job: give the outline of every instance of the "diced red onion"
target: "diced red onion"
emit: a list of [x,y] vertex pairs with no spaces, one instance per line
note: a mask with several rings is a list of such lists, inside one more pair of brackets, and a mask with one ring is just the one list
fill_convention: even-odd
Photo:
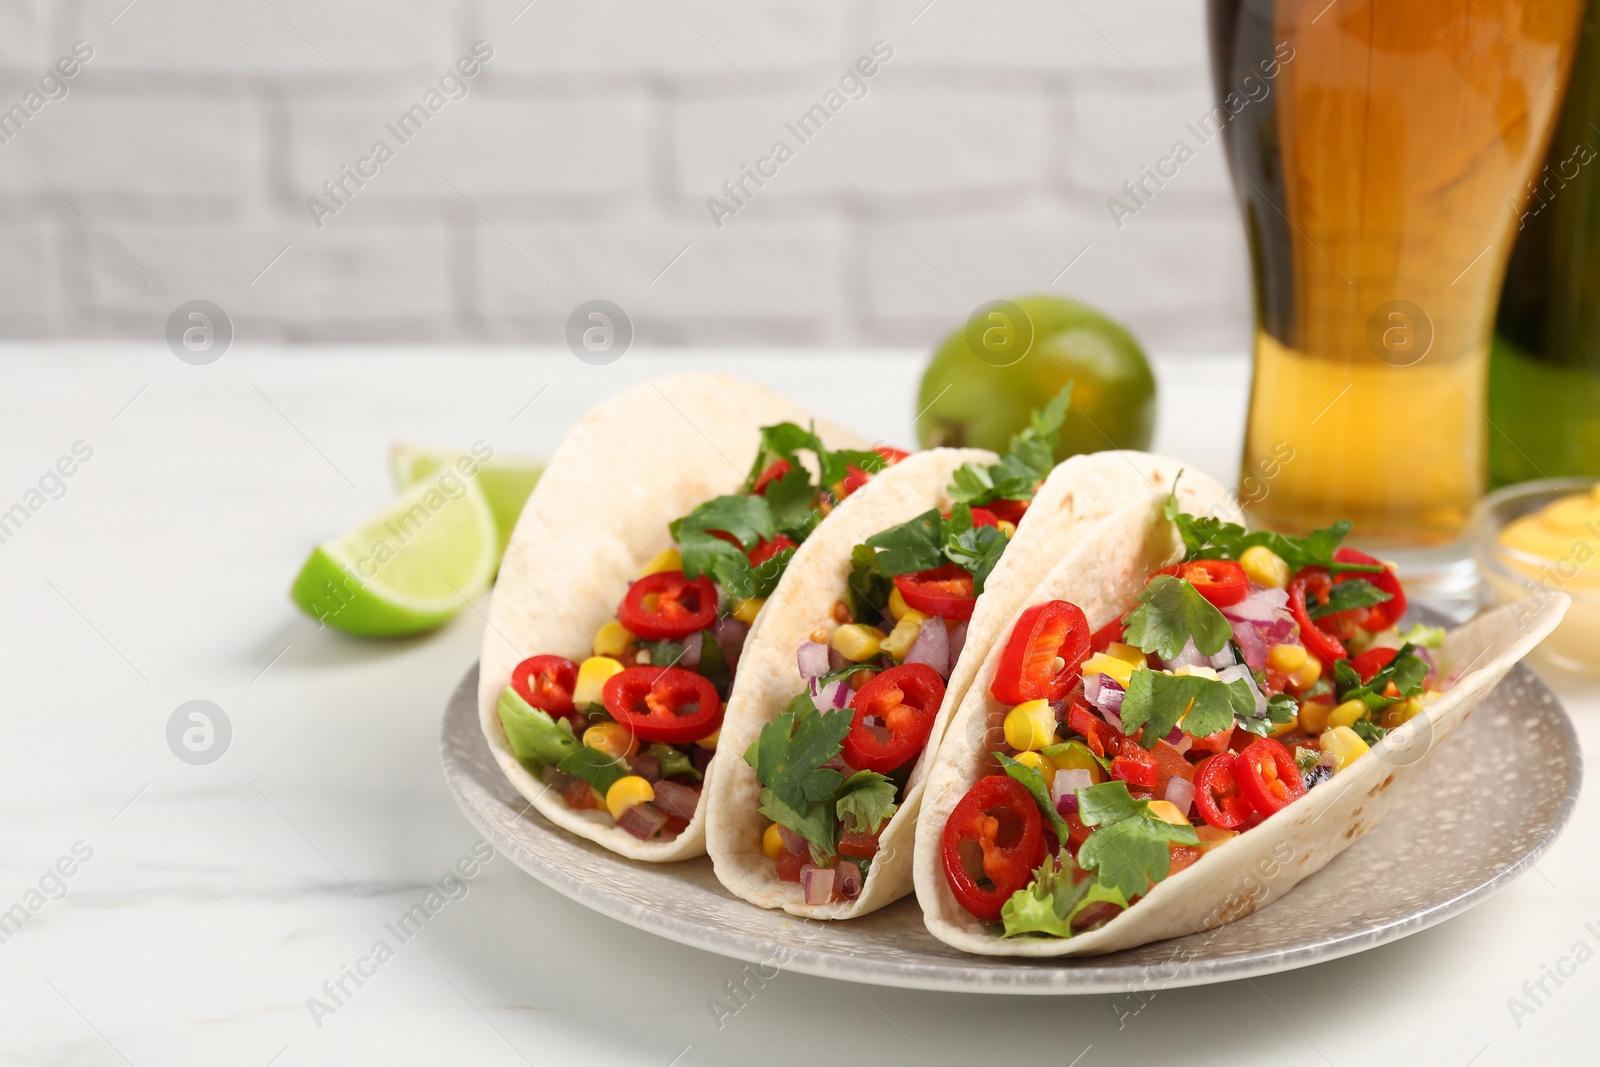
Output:
[[696,745],[692,749],[691,761],[696,770],[704,774],[716,751]]
[[951,663],[949,651],[948,632],[942,617],[935,616],[925,619],[921,624],[918,636],[913,642],[904,659],[904,663],[924,663],[930,666],[943,677],[948,677]]
[[1122,910],[1118,905],[1107,901],[1098,901],[1085,906],[1073,919],[1071,924],[1073,931],[1082,931],[1112,918]]
[[1233,637],[1244,656],[1245,663],[1253,670],[1264,669],[1268,650],[1259,632],[1254,624],[1246,621],[1238,621],[1233,624]]
[[1181,814],[1188,816],[1192,804],[1195,792],[1192,782],[1181,777],[1175,775],[1168,784],[1164,798],[1175,805]]
[[705,630],[695,632],[683,640],[683,651],[675,665],[682,668],[693,670],[699,666]]
[[844,707],[849,700],[850,692],[846,679],[837,679],[820,686],[814,677],[809,684],[810,692],[814,703],[819,710],[827,711]]
[[1076,790],[1091,787],[1093,781],[1089,771],[1085,769],[1058,769],[1055,773],[1050,788],[1052,798],[1058,802],[1065,796],[1075,796]]
[[1209,657],[1208,662],[1213,669],[1221,670],[1235,665],[1239,662],[1234,653],[1231,645],[1225,644],[1219,652]]
[[616,821],[618,827],[642,840],[647,840],[666,825],[668,817],[651,803],[647,802],[628,807]]
[[750,628],[749,624],[730,617],[719,619],[712,629],[715,638],[731,672],[735,672]]
[[643,778],[652,783],[660,781],[662,777],[660,761],[656,757],[646,754],[637,754],[627,759],[628,767],[632,774]]
[[1095,673],[1083,678],[1084,694],[1086,701],[1092,705],[1096,705],[1104,676],[1100,673]]
[[1245,620],[1255,622],[1267,622],[1273,617],[1274,613],[1286,608],[1288,597],[1287,590],[1280,588],[1256,588],[1245,599],[1235,604],[1221,608],[1222,613],[1232,619]]
[[1056,801],[1057,812],[1064,818],[1067,816],[1077,814],[1079,807],[1078,799],[1075,793],[1063,793]]
[[1288,641],[1297,633],[1297,625],[1292,615],[1285,610],[1274,613],[1269,621],[1256,623],[1256,628],[1261,639],[1267,648]]
[[808,863],[801,868],[800,876],[805,904],[816,905],[829,903],[832,899],[836,873],[835,869],[818,867]]
[[837,869],[839,878],[838,892],[841,897],[848,900],[853,900],[858,897],[862,889],[863,879],[859,868],[852,863],[841,861]]
[[808,847],[808,843],[805,838],[786,827],[779,825],[780,836],[785,847],[791,854],[798,855],[805,853]]
[[1175,726],[1163,740],[1170,745],[1176,745],[1177,741],[1185,735],[1180,727]]
[[1101,681],[1096,695],[1092,702],[1097,709],[1110,721],[1115,717],[1114,725],[1120,726],[1120,710],[1125,694],[1123,686],[1114,678],[1100,674]]
[[1193,738],[1186,734],[1181,734],[1180,730],[1181,735],[1178,740],[1171,742],[1176,751],[1181,755],[1186,754],[1192,748]]
[[663,779],[654,783],[655,804],[668,815],[675,815],[686,820],[693,820],[702,793],[698,788]]
[[830,667],[829,656],[829,646],[819,642],[805,641],[799,645],[797,656],[799,672],[802,678],[809,680],[827,673]]
[[1183,647],[1175,658],[1165,664],[1168,669],[1175,670],[1180,667],[1187,666],[1209,666],[1208,658],[1200,653],[1191,638],[1187,639]]
[[952,672],[964,648],[968,630],[968,620],[963,620],[948,632],[949,656],[950,668]]

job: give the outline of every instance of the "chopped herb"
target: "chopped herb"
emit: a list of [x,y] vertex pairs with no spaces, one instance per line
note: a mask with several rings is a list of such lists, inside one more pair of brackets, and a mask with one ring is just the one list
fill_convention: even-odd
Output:
[[581,746],[563,759],[558,765],[558,770],[585,779],[603,798],[614,783],[629,774],[628,768],[622,761],[594,748]]
[[882,531],[868,538],[865,543],[870,548],[883,550],[877,553],[876,566],[879,572],[889,577],[928,570],[942,565],[945,561],[943,551],[943,520],[938,509],[934,508],[910,520]]
[[886,624],[884,628],[892,629],[894,622],[890,616],[888,605],[895,588],[891,578],[878,569],[876,562],[878,555],[876,550],[864,543],[853,547],[851,558],[851,571],[848,578],[845,600],[854,620],[868,624]]
[[1013,894],[1002,907],[1005,938],[1033,934],[1066,938],[1074,934],[1070,923],[1090,904],[1104,901],[1126,909],[1129,901],[1116,889],[1103,885],[1096,879],[1076,880],[1073,876],[1078,867],[1069,853],[1062,852],[1060,864],[1048,857],[1036,872],[1028,887]]
[[838,819],[833,809],[836,790],[846,779],[839,771],[821,766],[840,754],[842,740],[851,727],[853,712],[848,707],[819,713],[806,691],[792,699],[788,708],[766,725],[744,755],[761,784],[760,812],[805,838],[813,847],[813,856],[823,861],[837,850]]
[[1268,698],[1266,715],[1258,717],[1253,710],[1248,714],[1239,714],[1236,708],[1235,726],[1257,736],[1268,736],[1275,726],[1281,725],[1295,719],[1298,713],[1299,703],[1294,697],[1283,692]]
[[858,771],[846,780],[840,788],[835,808],[837,816],[845,829],[853,832],[875,834],[897,811],[895,783],[880,773],[872,771]]
[[1077,790],[1080,818],[1086,825],[1097,828],[1081,845],[1077,861],[1086,869],[1093,870],[1100,885],[1118,891],[1128,901],[1147,892],[1152,885],[1165,880],[1170,869],[1170,844],[1194,845],[1199,841],[1192,825],[1169,823],[1150,813],[1150,801],[1134,800],[1123,781],[1113,781]]
[[[1431,668],[1410,643],[1406,643],[1386,666],[1365,683],[1361,683],[1359,676],[1346,659],[1335,662],[1335,683],[1339,701],[1360,700],[1372,711],[1379,710],[1422,691],[1422,685]],[[1398,698],[1383,695],[1392,681],[1400,695]]]
[[1387,602],[1392,599],[1392,594],[1381,589],[1364,579],[1352,578],[1332,585],[1327,599],[1319,604],[1309,607],[1308,614],[1313,620],[1340,612]]
[[1185,544],[1185,561],[1200,559],[1238,560],[1245,550],[1261,544],[1282,558],[1293,574],[1308,566],[1326,567],[1332,576],[1348,572],[1376,573],[1384,569],[1379,565],[1338,562],[1332,557],[1352,526],[1345,520],[1315,531],[1303,538],[1267,531],[1250,532],[1243,527],[1212,516],[1193,516],[1180,510],[1174,488],[1165,506],[1166,517],[1175,523]]
[[1361,719],[1352,724],[1352,730],[1365,742],[1370,746],[1375,746],[1385,737],[1388,731],[1382,727],[1365,719]]
[[1069,409],[1072,386],[1070,381],[1064,390],[1044,408],[1031,412],[1029,425],[1012,437],[1008,452],[995,464],[987,466],[968,462],[956,471],[948,491],[953,500],[978,507],[1000,500],[1031,501],[1037,488],[1055,465],[1054,452],[1059,440],[1059,433]]
[[1143,748],[1150,749],[1179,725],[1191,736],[1204,737],[1233,725],[1240,716],[1254,716],[1255,698],[1248,681],[1240,678],[1228,683],[1196,675],[1171,675],[1145,667],[1135,667],[1119,713],[1124,733],[1131,735],[1144,728],[1139,740]]
[[1028,791],[1048,823],[1054,828],[1059,841],[1067,840],[1070,828],[1056,808],[1042,774],[1037,770],[1001,753],[994,753],[1007,775],[1021,783]]
[[1232,626],[1218,608],[1203,597],[1191,583],[1170,575],[1156,575],[1138,596],[1139,604],[1125,618],[1125,640],[1148,653],[1157,653],[1167,662],[1177,658],[1191,638],[1200,654],[1208,656],[1216,655],[1232,637]]
[[650,745],[645,754],[655,758],[659,765],[662,778],[672,778],[682,775],[692,776],[696,780],[702,780],[703,774],[694,767],[690,757],[676,747],[656,741]]

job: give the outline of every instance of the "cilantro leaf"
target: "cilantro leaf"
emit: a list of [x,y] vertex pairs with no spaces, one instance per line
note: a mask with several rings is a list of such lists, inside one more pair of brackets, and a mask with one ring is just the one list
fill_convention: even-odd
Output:
[[690,775],[697,780],[702,780],[703,774],[694,767],[690,757],[677,748],[661,742],[651,743],[645,754],[657,759],[662,778],[672,778],[681,775]]
[[682,535],[698,533],[722,532],[734,536],[745,550],[753,549],[761,540],[771,539],[777,532],[773,512],[764,496],[734,494],[716,497],[698,506],[686,516],[671,524],[670,531],[674,539],[682,543]]
[[1370,746],[1375,746],[1385,737],[1388,731],[1384,728],[1363,718],[1352,724],[1352,730],[1365,742]]
[[1415,646],[1406,642],[1389,663],[1363,685],[1357,673],[1344,659],[1335,663],[1335,683],[1339,701],[1360,700],[1367,705],[1369,711],[1381,709],[1397,702],[1397,698],[1384,696],[1388,686],[1393,681],[1401,698],[1414,696],[1422,691],[1423,682],[1432,668],[1416,651]]
[[1218,608],[1203,597],[1191,583],[1170,575],[1156,575],[1138,596],[1140,603],[1125,618],[1125,640],[1148,653],[1155,652],[1168,662],[1178,657],[1187,641],[1192,638],[1200,654],[1208,656],[1218,653],[1232,636],[1231,624]]
[[880,573],[890,577],[932,569],[944,564],[943,545],[943,520],[938,509],[934,508],[908,521],[882,531],[868,538],[865,543],[870,548],[884,550],[877,554],[875,564]]
[[630,773],[623,761],[594,748],[581,745],[558,763],[558,770],[585,779],[603,798],[613,784]]
[[1039,750],[1041,755],[1054,761],[1054,757],[1071,752],[1088,759],[1099,765],[1102,770],[1110,773],[1110,760],[1095,754],[1091,748],[1084,742],[1079,740],[1070,740],[1064,742],[1048,745]]
[[1361,607],[1366,607],[1386,602],[1392,599],[1392,595],[1364,579],[1354,578],[1332,584],[1327,601],[1309,607],[1308,614],[1314,620],[1328,615]]
[[980,595],[984,590],[985,584],[1007,547],[1008,539],[1003,532],[992,526],[973,527],[970,509],[966,504],[956,504],[952,510],[951,519],[944,523],[945,540],[943,550],[944,557],[973,575],[974,595]]
[[1057,810],[1042,774],[1036,769],[1023,764],[1011,757],[998,752],[994,753],[1007,775],[1021,783],[1029,792],[1042,814],[1055,830],[1059,841],[1066,841],[1071,829]]
[[1106,901],[1126,909],[1128,901],[1117,889],[1103,885],[1096,879],[1074,880],[1073,873],[1078,867],[1068,854],[1063,857],[1064,865],[1060,866],[1047,857],[1028,886],[1012,895],[1003,906],[1001,918],[1004,925],[1004,938],[1033,934],[1065,938],[1073,935],[1072,920],[1090,904]]
[[799,542],[803,541],[814,529],[822,517],[816,506],[816,492],[809,473],[803,466],[795,465],[785,475],[769,483],[760,499],[764,500],[771,513],[776,530]]
[[891,579],[878,568],[877,561],[879,553],[867,544],[856,544],[851,553],[851,571],[848,578],[845,599],[853,620],[869,624],[884,624],[885,630],[892,630],[895,621],[890,617],[888,605],[895,588]]
[[575,750],[582,747],[569,722],[564,718],[557,722],[548,713],[529,704],[508,684],[499,697],[497,711],[513,754],[531,773],[538,775],[548,766],[559,763]]
[[1135,667],[1120,710],[1123,731],[1130,736],[1144,726],[1140,741],[1143,748],[1150,749],[1179,725],[1191,736],[1204,737],[1233,725],[1238,716],[1254,716],[1255,698],[1248,681],[1242,678],[1229,683],[1196,675],[1171,675],[1145,667]]
[[1116,891],[1130,901],[1166,878],[1170,869],[1169,843],[1196,845],[1199,840],[1192,825],[1167,823],[1149,812],[1150,801],[1135,801],[1128,792],[1126,782],[1113,781],[1077,790],[1080,818],[1087,826],[1096,827],[1080,848],[1077,860],[1083,867],[1096,872],[1096,879],[1102,886]]
[[1261,544],[1282,558],[1293,574],[1308,566],[1326,567],[1333,576],[1348,572],[1376,573],[1384,569],[1379,565],[1338,562],[1332,556],[1351,528],[1350,522],[1341,521],[1302,538],[1269,531],[1247,531],[1244,527],[1213,516],[1195,516],[1184,512],[1178,506],[1175,487],[1165,505],[1165,516],[1175,523],[1185,544],[1185,561],[1200,559],[1238,560],[1245,550]]
[[890,464],[882,455],[874,451],[851,450],[825,451],[817,453],[820,471],[820,483],[831,490],[849,474],[849,467],[853,466],[869,474],[877,474]]
[[1031,413],[1029,425],[1012,437],[1008,450],[997,463],[986,467],[976,463],[967,463],[956,471],[948,491],[953,500],[975,506],[981,506],[999,500],[1031,500],[1041,482],[1055,466],[1054,451],[1059,441],[1059,433],[1069,409],[1072,386],[1070,381],[1064,390],[1046,406]]
[[792,806],[784,801],[771,788],[763,788],[760,793],[760,813],[804,838],[811,844],[814,858],[824,860],[836,852],[838,823],[830,811],[830,804],[820,801],[811,801]]
[[840,789],[836,806],[837,816],[846,830],[863,833],[874,833],[893,816],[898,807],[895,800],[897,790],[894,782],[878,772],[860,770],[846,779]]
[[802,693],[781,713],[763,727],[759,736],[744,755],[762,785],[787,807],[803,813],[806,802],[829,800],[845,777],[838,772],[821,766],[840,754],[842,738],[849,732],[854,712],[848,707],[821,713],[815,710],[808,694]]
[[809,451],[817,455],[825,450],[820,438],[814,431],[789,422],[761,427],[761,443],[746,483],[747,490],[753,490],[755,481],[774,462],[781,459],[799,467],[799,451]]

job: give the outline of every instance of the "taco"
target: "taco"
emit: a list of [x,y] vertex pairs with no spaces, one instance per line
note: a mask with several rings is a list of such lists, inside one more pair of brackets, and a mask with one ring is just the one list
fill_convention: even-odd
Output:
[[1415,775],[1422,760],[1556,623],[1566,608],[1565,596],[1534,609],[1500,608],[1450,632],[1419,625],[1400,630],[1407,597],[1392,568],[1340,543],[1350,528],[1346,522],[1302,538],[1258,532],[1189,511],[1177,497],[1156,493],[1099,521],[1030,594],[986,654],[947,731],[924,795],[915,851],[915,884],[928,929],[947,944],[975,953],[1040,957],[1101,953],[1215,928],[1278,898],[1377,824],[1397,788]]
[[683,375],[658,380],[610,399],[591,410],[560,444],[515,526],[491,603],[480,665],[479,718],[493,754],[510,781],[551,822],[633,859],[675,861],[704,853],[703,789],[713,774],[725,703],[744,671],[741,658],[750,634],[759,629],[762,603],[778,585],[797,550],[833,507],[907,453],[870,447],[865,439],[829,423],[812,426],[805,412],[762,387],[720,375]]
[[[911,846],[924,781],[947,721],[993,637],[1030,589],[1084,529],[1106,513],[1107,502],[1141,496],[1157,486],[1170,493],[1179,469],[1174,461],[1138,453],[1104,453],[1074,458],[1051,470],[1050,448],[1065,407],[1064,400],[1042,411],[999,461],[987,453],[938,449],[909,458],[851,499],[797,555],[790,578],[774,597],[746,655],[756,669],[730,702],[722,743],[746,758],[723,765],[713,786],[707,845],[724,886],[754,904],[809,917],[846,918],[870,912],[911,891]],[[1184,498],[1206,507],[1222,501],[1221,486],[1195,477],[1184,488]]]

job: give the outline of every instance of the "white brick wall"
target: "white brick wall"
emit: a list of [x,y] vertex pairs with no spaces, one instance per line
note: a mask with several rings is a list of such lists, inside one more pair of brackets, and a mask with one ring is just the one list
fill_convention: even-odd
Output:
[[[1205,147],[1148,207],[1116,228],[1105,200],[1165,151],[1209,102],[1202,4],[1154,0],[456,0],[85,0],[69,4],[22,0],[0,6],[0,111],[11,108],[76,39],[91,43],[95,57],[0,150],[0,336],[158,336],[173,306],[203,296],[227,308],[242,339],[393,339],[557,343],[573,306],[601,296],[627,308],[643,343],[929,344],[987,298],[1044,290],[1079,296],[1126,320],[1150,346],[1197,349],[1245,344],[1248,310],[1243,243],[1219,143]],[[495,56],[404,145],[384,125],[419,100],[478,38]],[[807,144],[784,127],[817,102],[878,39],[895,53]],[[782,138],[797,151],[720,229],[705,203]],[[383,138],[396,154],[318,228],[305,202]]]

